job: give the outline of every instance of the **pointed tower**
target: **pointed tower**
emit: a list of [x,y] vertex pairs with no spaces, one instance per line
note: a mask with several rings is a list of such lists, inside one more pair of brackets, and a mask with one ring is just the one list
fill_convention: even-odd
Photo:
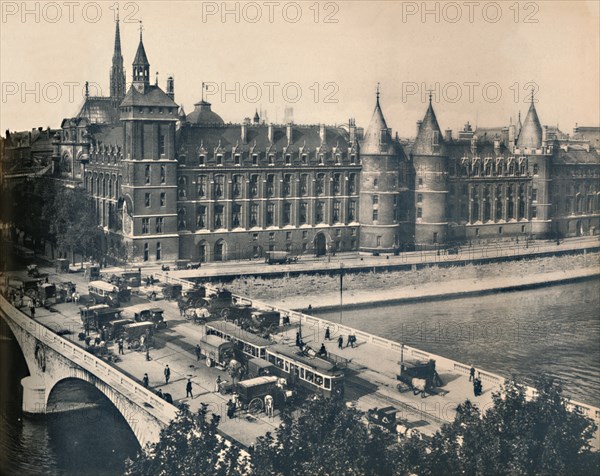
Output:
[[533,91],[532,93],[531,102],[528,113],[520,130],[517,142],[517,146],[521,149],[530,149],[534,150],[540,148],[542,144],[542,128],[535,108]]
[[415,243],[426,246],[434,246],[447,241],[447,225],[446,205],[448,190],[447,178],[448,172],[448,163],[443,136],[432,105],[432,95],[429,94],[429,105],[424,118],[419,127],[417,137],[412,149],[412,153],[415,172]]
[[123,57],[121,51],[120,29],[119,24],[119,18],[117,14],[115,34],[114,51],[112,61],[112,67],[110,73],[110,96],[117,105],[119,104],[125,95],[126,91],[126,85],[125,72],[123,66]]
[[391,253],[398,250],[400,242],[405,240],[400,236],[400,228],[398,223],[399,191],[399,180],[401,161],[404,156],[400,145],[394,141],[383,114],[380,103],[379,87],[376,94],[376,105],[369,126],[360,145],[360,154],[362,166],[360,188],[359,211],[360,233],[360,251],[371,253]]
[[518,222],[530,222],[530,229],[525,232],[536,238],[543,238],[551,235],[552,222],[551,218],[552,210],[551,184],[552,172],[552,150],[548,145],[535,106],[534,92],[532,88],[530,107],[518,137],[515,155],[519,155],[526,162],[521,164],[520,171],[523,178],[532,177],[529,183],[524,181],[520,186],[516,204],[515,217]]
[[144,94],[150,85],[149,73],[150,67],[143,43],[142,32],[142,27],[140,24],[140,39],[137,51],[132,65],[133,69],[133,85],[140,93]]

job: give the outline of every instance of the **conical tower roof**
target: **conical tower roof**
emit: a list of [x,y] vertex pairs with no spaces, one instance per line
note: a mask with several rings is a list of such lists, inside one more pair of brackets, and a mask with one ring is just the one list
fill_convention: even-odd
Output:
[[140,39],[138,47],[133,63],[133,65],[142,65],[149,66],[149,64],[143,43],[141,30],[140,32]]
[[371,119],[360,148],[361,154],[394,154],[396,151],[395,146],[381,109],[379,98],[379,91],[377,91],[375,108]]
[[119,19],[117,16],[115,34],[114,49],[113,58],[118,58],[122,57],[121,48],[120,30],[119,23]]
[[415,143],[412,150],[412,155],[423,155],[427,156],[432,155],[443,155],[443,137],[432,104],[430,96],[429,106],[421,124],[419,130]]
[[534,101],[532,95],[532,101],[529,110],[522,127],[517,142],[517,146],[520,148],[536,149],[541,147],[542,143],[542,128],[535,107]]

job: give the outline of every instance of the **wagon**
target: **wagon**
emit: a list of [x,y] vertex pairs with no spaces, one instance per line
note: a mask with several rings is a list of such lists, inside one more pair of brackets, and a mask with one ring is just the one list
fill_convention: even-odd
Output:
[[246,410],[250,413],[255,414],[262,412],[265,408],[264,400],[267,395],[271,395],[276,405],[282,400],[282,395],[281,391],[277,385],[279,379],[275,376],[263,376],[241,381],[237,385],[238,401],[242,409]]
[[213,335],[205,335],[200,340],[201,354],[206,357],[206,364],[209,368],[215,365],[222,367],[225,367],[233,357],[234,353],[234,344],[220,337]]
[[134,318],[136,322],[150,322],[154,323],[155,329],[163,329],[167,327],[167,324],[165,320],[163,315],[164,311],[162,308],[151,308],[147,309],[144,309],[134,312]]
[[401,392],[412,390],[414,395],[420,394],[423,399],[428,392],[430,394],[435,393],[435,387],[444,385],[435,368],[435,360],[431,359],[429,361],[399,362],[400,366],[400,373],[396,379],[400,381],[397,385],[397,389]]
[[131,349],[138,349],[146,345],[150,346],[152,333],[155,325],[151,322],[136,322],[134,323],[123,325],[123,329],[125,340]]

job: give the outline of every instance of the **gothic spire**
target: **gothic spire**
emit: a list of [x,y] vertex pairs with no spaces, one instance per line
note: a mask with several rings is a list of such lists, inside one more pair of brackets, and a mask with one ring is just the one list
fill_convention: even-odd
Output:
[[125,72],[123,66],[123,59],[121,49],[120,29],[119,22],[119,17],[117,12],[115,32],[114,49],[112,64],[110,75],[110,96],[115,100],[120,102],[125,95],[126,82],[125,81]]

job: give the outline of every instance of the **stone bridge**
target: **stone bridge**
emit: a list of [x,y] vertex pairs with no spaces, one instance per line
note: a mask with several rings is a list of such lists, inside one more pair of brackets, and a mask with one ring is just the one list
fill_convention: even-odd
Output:
[[22,379],[23,391],[23,411],[32,414],[44,414],[52,390],[58,383],[67,379],[77,379],[90,383],[109,399],[127,422],[142,448],[147,444],[159,441],[160,429],[164,427],[176,416],[177,408],[160,398],[115,368],[30,318],[10,304],[4,297],[0,295],[0,314],[10,328],[22,350],[29,370],[29,376]]

